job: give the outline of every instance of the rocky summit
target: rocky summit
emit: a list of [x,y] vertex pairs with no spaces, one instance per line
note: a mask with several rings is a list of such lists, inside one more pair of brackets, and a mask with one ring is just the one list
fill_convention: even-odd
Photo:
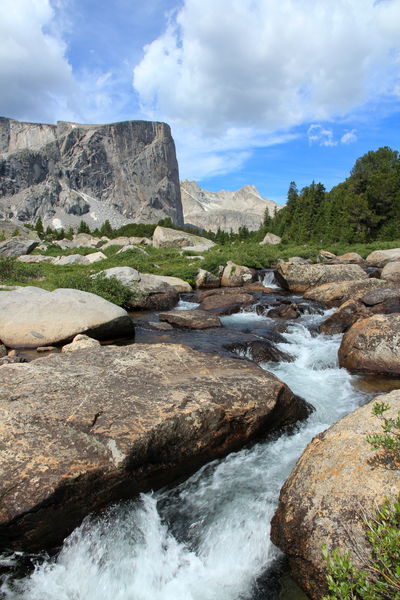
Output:
[[75,226],[83,219],[90,227],[97,227],[108,219],[113,227],[117,227],[129,222],[152,223],[169,216],[175,224],[183,225],[178,169],[174,144],[168,124],[158,122],[132,121],[101,125],[83,125],[59,121],[56,125],[20,122],[6,118],[0,118],[0,218],[33,224],[40,217],[46,225],[56,228]]
[[237,232],[240,227],[246,227],[250,230],[257,230],[262,224],[266,208],[272,217],[276,209],[279,210],[279,206],[273,201],[263,198],[255,187],[250,185],[245,186],[235,192],[223,190],[218,192],[211,192],[204,190],[194,181],[181,181],[181,190],[182,204],[185,223],[216,232],[220,228],[220,230]]

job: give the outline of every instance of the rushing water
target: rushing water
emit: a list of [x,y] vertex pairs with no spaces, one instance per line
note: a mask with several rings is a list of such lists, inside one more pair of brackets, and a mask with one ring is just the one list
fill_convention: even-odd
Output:
[[[268,578],[269,568],[275,564],[280,553],[269,540],[269,523],[276,507],[280,488],[303,449],[312,437],[361,403],[365,397],[354,387],[351,375],[337,366],[337,352],[341,336],[312,335],[310,331],[324,316],[306,315],[289,327],[279,347],[294,358],[293,362],[262,365],[287,383],[293,391],[312,403],[317,410],[294,433],[283,435],[276,440],[254,445],[205,466],[190,478],[174,488],[140,496],[140,500],[114,507],[99,519],[88,519],[67,539],[57,559],[41,562],[30,575],[16,584],[6,583],[2,586],[5,598],[31,600],[244,600],[248,599],[267,600],[278,598]],[[222,318],[225,327],[248,328],[252,322],[265,318],[248,312]]]

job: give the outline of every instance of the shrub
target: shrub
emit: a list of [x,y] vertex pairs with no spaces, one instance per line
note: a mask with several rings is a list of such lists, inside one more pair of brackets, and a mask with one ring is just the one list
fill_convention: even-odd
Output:
[[95,294],[102,297],[107,300],[122,307],[127,308],[131,305],[134,296],[134,292],[122,284],[119,280],[114,277],[107,278],[102,273],[93,278],[88,275],[74,273],[63,273],[54,278],[53,282],[57,288],[70,288],[77,289]]
[[21,263],[12,258],[2,257],[4,258],[0,258],[0,282],[4,283],[9,282],[9,283],[24,282],[29,279],[33,279],[39,277],[41,273],[40,266],[33,264]]

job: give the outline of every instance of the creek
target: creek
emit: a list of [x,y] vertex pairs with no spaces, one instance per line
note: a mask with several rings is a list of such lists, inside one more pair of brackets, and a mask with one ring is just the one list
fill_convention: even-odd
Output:
[[[304,314],[284,327],[278,348],[291,356],[293,362],[265,363],[259,365],[274,373],[316,408],[308,420],[290,431],[251,446],[206,465],[188,479],[173,487],[150,494],[143,494],[138,500],[114,506],[99,517],[87,519],[65,542],[60,552],[55,557],[36,557],[36,568],[22,579],[6,579],[0,590],[6,600],[299,600],[306,597],[286,577],[283,556],[269,539],[269,524],[277,505],[280,488],[306,445],[317,434],[371,397],[357,385],[360,380],[337,366],[337,354],[341,335],[325,336],[316,333],[316,327],[327,315],[323,314]],[[221,318],[223,325],[216,338],[204,332],[156,332],[157,341],[185,342],[185,335],[199,340],[197,348],[212,351],[221,347],[221,338],[260,336],[277,325],[275,321],[256,313],[254,309]],[[2,558],[11,567],[20,557],[14,555]],[[138,341],[152,341],[149,331],[144,329]],[[193,304],[180,302],[180,309],[191,308]]]

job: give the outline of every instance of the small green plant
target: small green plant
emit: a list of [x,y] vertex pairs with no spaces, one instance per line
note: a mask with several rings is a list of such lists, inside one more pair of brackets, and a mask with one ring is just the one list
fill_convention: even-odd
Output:
[[348,551],[343,553],[336,549],[330,554],[325,546],[322,552],[328,570],[327,581],[330,594],[324,596],[323,600],[400,600],[400,496],[392,501],[387,501],[381,506],[373,517],[365,521],[366,536],[371,546],[371,556],[366,559],[365,566],[362,570],[354,567]]
[[21,263],[12,258],[4,258],[4,257],[0,259],[0,283],[7,283],[11,284],[20,282],[24,282],[30,279],[34,279],[42,275],[38,265]]
[[373,448],[383,451],[382,458],[386,464],[392,468],[400,468],[400,411],[398,411],[396,418],[386,418],[385,413],[390,409],[390,405],[383,402],[375,402],[373,406],[372,413],[381,421],[382,433],[378,434],[369,434],[366,438],[368,442]]
[[[364,523],[367,537],[371,550],[370,556],[365,558],[365,565],[363,569],[355,568],[352,562],[349,551],[343,552],[336,548],[330,554],[325,546],[322,551],[327,569],[327,582],[330,593],[322,600],[400,600],[400,494],[394,501],[386,500],[373,517],[365,519]],[[384,415],[391,408],[389,404],[382,402],[375,402],[371,413],[381,421],[382,433],[366,435],[366,440],[373,448],[382,451],[379,462],[389,468],[400,468],[400,410],[395,418]]]
[[93,293],[113,303],[128,309],[133,303],[135,293],[114,277],[107,278],[104,274],[98,274],[95,278],[82,273],[63,273],[53,279],[57,288],[71,288]]

